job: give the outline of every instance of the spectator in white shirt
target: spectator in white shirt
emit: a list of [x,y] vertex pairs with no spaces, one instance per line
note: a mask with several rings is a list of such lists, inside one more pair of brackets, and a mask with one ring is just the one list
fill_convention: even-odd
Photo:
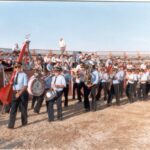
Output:
[[61,54],[63,54],[66,49],[66,44],[64,40],[62,39],[64,38],[60,38],[59,43]]

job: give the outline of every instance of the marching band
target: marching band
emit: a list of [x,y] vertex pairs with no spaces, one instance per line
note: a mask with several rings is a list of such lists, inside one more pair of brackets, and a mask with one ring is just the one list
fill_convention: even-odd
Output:
[[[132,103],[138,100],[147,100],[150,87],[150,65],[147,63],[137,63],[130,61],[126,59],[119,60],[112,56],[102,61],[101,57],[94,54],[91,55],[80,52],[78,56],[61,54],[60,56],[55,54],[46,55],[45,58],[38,55],[36,59],[33,60],[34,64],[32,70],[34,73],[31,77],[27,77],[27,75],[23,69],[25,69],[23,64],[15,64],[14,66],[18,73],[14,80],[13,87],[13,96],[9,113],[10,113],[8,128],[14,128],[16,115],[18,106],[21,112],[21,117],[22,125],[26,125],[28,121],[27,116],[28,100],[30,96],[32,100],[31,107],[35,113],[39,114],[43,102],[46,101],[47,110],[48,116],[48,121],[54,121],[54,105],[56,102],[57,108],[57,118],[62,121],[63,115],[62,98],[64,95],[64,107],[69,107],[69,101],[70,95],[74,99],[78,98],[78,103],[84,102],[83,103],[85,111],[97,111],[97,101],[106,101],[108,107],[112,105],[113,98],[115,98],[117,106],[121,105],[122,99],[127,96],[129,103]],[[1,65],[3,64],[1,59]]]

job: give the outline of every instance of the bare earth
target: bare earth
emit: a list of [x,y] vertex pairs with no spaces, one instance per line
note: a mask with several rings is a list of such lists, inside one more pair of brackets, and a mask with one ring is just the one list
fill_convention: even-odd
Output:
[[[15,125],[15,129],[11,130],[6,127],[8,119],[8,114],[0,114],[0,148],[3,149],[50,149],[79,150],[77,149],[86,150],[135,150],[141,150],[150,149],[150,101],[139,101],[132,104],[127,103],[120,106],[105,107],[104,103],[98,101],[98,110],[95,112],[91,112],[85,113],[83,109],[83,105],[81,102],[80,104],[73,100],[68,108],[63,108],[63,113],[64,119],[61,121],[57,121],[49,123],[47,119],[47,115],[45,105],[42,108],[40,114],[33,113],[33,110],[29,109],[28,125],[21,128],[20,112],[17,116],[17,120]],[[29,106],[30,109],[30,103]]]

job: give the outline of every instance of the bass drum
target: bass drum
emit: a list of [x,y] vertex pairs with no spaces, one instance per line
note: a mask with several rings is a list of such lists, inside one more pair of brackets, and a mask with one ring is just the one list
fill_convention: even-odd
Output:
[[44,80],[41,79],[37,77],[33,76],[29,79],[28,86],[28,91],[30,95],[37,96],[41,96],[44,92],[45,87]]

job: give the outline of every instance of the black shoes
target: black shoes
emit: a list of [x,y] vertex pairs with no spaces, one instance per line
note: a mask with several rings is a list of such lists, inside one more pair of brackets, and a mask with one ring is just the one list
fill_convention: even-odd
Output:
[[39,113],[39,111],[35,110],[34,109],[34,113],[40,114]]
[[7,126],[8,129],[14,129],[14,127],[12,126]]
[[48,120],[48,122],[53,122],[55,120],[50,119],[52,120]]
[[68,104],[64,104],[64,107],[68,107]]
[[87,108],[86,107],[85,112],[89,112],[90,110],[91,109]]
[[111,103],[107,103],[107,107],[110,107],[112,104]]
[[24,122],[23,124],[22,122],[22,126],[26,126],[28,122]]
[[14,125],[11,125],[7,124],[7,128],[10,129],[14,129]]

